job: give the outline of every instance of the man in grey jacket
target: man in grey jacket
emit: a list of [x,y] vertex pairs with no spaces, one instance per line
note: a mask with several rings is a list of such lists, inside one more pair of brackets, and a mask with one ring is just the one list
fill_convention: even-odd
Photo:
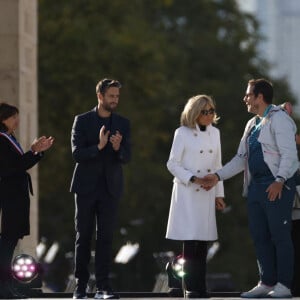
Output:
[[247,199],[248,216],[250,232],[254,243],[259,269],[260,281],[252,290],[242,293],[240,297],[249,298],[262,298],[267,297],[280,298],[291,297],[290,291],[293,275],[293,246],[291,238],[291,216],[295,190],[295,180],[294,175],[298,167],[297,149],[295,140],[296,126],[294,122],[284,110],[272,104],[273,94],[273,88],[271,83],[264,79],[249,80],[244,100],[249,112],[256,115],[248,121],[236,155],[221,169],[214,174],[210,174],[204,177],[203,187],[208,189],[220,180],[225,180],[239,173],[244,170],[244,183],[243,194]]

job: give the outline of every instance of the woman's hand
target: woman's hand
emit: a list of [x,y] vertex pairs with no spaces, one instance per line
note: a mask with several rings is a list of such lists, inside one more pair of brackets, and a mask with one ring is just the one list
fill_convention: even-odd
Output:
[[207,191],[209,190],[217,184],[219,179],[218,178],[216,174],[208,174],[202,178],[199,178],[198,182],[196,183],[200,184],[201,187]]
[[222,210],[226,207],[226,203],[225,203],[223,198],[219,197],[216,197],[215,200],[215,205],[217,210]]
[[54,139],[52,136],[48,137],[42,136],[42,137],[35,139],[31,146],[31,150],[34,152],[38,152],[36,153],[42,152],[47,150],[53,145]]

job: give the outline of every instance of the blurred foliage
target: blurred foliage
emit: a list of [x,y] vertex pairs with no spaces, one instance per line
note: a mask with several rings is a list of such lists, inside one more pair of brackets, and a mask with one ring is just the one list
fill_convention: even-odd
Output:
[[[133,145],[133,161],[125,167],[126,191],[121,204],[118,228],[126,228],[127,234],[117,231],[114,246],[115,253],[127,240],[140,243],[141,251],[127,266],[114,266],[116,286],[118,290],[152,291],[155,281],[155,275],[160,272],[152,253],[172,250],[180,253],[181,243],[164,239],[166,229],[172,184],[172,176],[168,173],[166,166],[174,131],[179,125],[180,114],[187,99],[194,95],[202,93],[212,95],[217,104],[217,111],[221,118],[218,125],[221,131],[224,164],[234,155],[246,122],[250,118],[242,101],[248,79],[268,76],[268,65],[258,55],[256,46],[260,38],[258,34],[258,24],[252,16],[240,12],[234,0],[114,0],[108,1],[96,0],[67,0],[61,1],[39,0],[39,114],[40,134],[53,135],[56,139],[54,148],[46,154],[44,161],[40,166],[40,235],[51,241],[57,240],[65,252],[73,251],[74,239],[74,201],[69,189],[74,163],[71,156],[70,141],[70,132],[75,115],[91,109],[97,104],[94,85],[104,77],[118,78],[123,84],[118,112],[131,120]],[[257,268],[251,240],[248,233],[245,201],[241,196],[242,176],[238,175],[225,183],[226,201],[231,208],[228,213],[218,213],[220,250],[209,264],[209,272],[231,273],[237,290],[251,287],[257,280]],[[273,80],[276,98],[294,101],[285,80]]]

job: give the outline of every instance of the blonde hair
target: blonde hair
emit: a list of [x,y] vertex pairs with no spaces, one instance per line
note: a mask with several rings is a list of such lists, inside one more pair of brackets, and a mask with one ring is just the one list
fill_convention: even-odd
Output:
[[[206,95],[196,95],[189,99],[186,104],[182,113],[181,112],[180,124],[187,127],[191,128],[195,128],[196,126],[197,120],[202,111],[202,109],[203,111],[208,104],[211,108],[215,109],[215,104],[213,100],[210,96]],[[216,124],[219,118],[215,112],[214,114],[213,123]]]

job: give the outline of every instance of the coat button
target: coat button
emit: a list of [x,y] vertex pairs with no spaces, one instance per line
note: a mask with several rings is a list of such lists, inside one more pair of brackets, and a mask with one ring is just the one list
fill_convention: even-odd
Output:
[[207,169],[207,173],[208,171],[210,174],[211,170],[212,169]]
[[210,148],[209,153],[212,153],[214,151],[211,149]]
[[203,153],[203,150],[200,150],[200,153]]
[[196,189],[197,193],[200,189]]
[[197,133],[194,133],[195,138],[197,135]]
[[197,170],[197,173],[200,173],[200,170]]

